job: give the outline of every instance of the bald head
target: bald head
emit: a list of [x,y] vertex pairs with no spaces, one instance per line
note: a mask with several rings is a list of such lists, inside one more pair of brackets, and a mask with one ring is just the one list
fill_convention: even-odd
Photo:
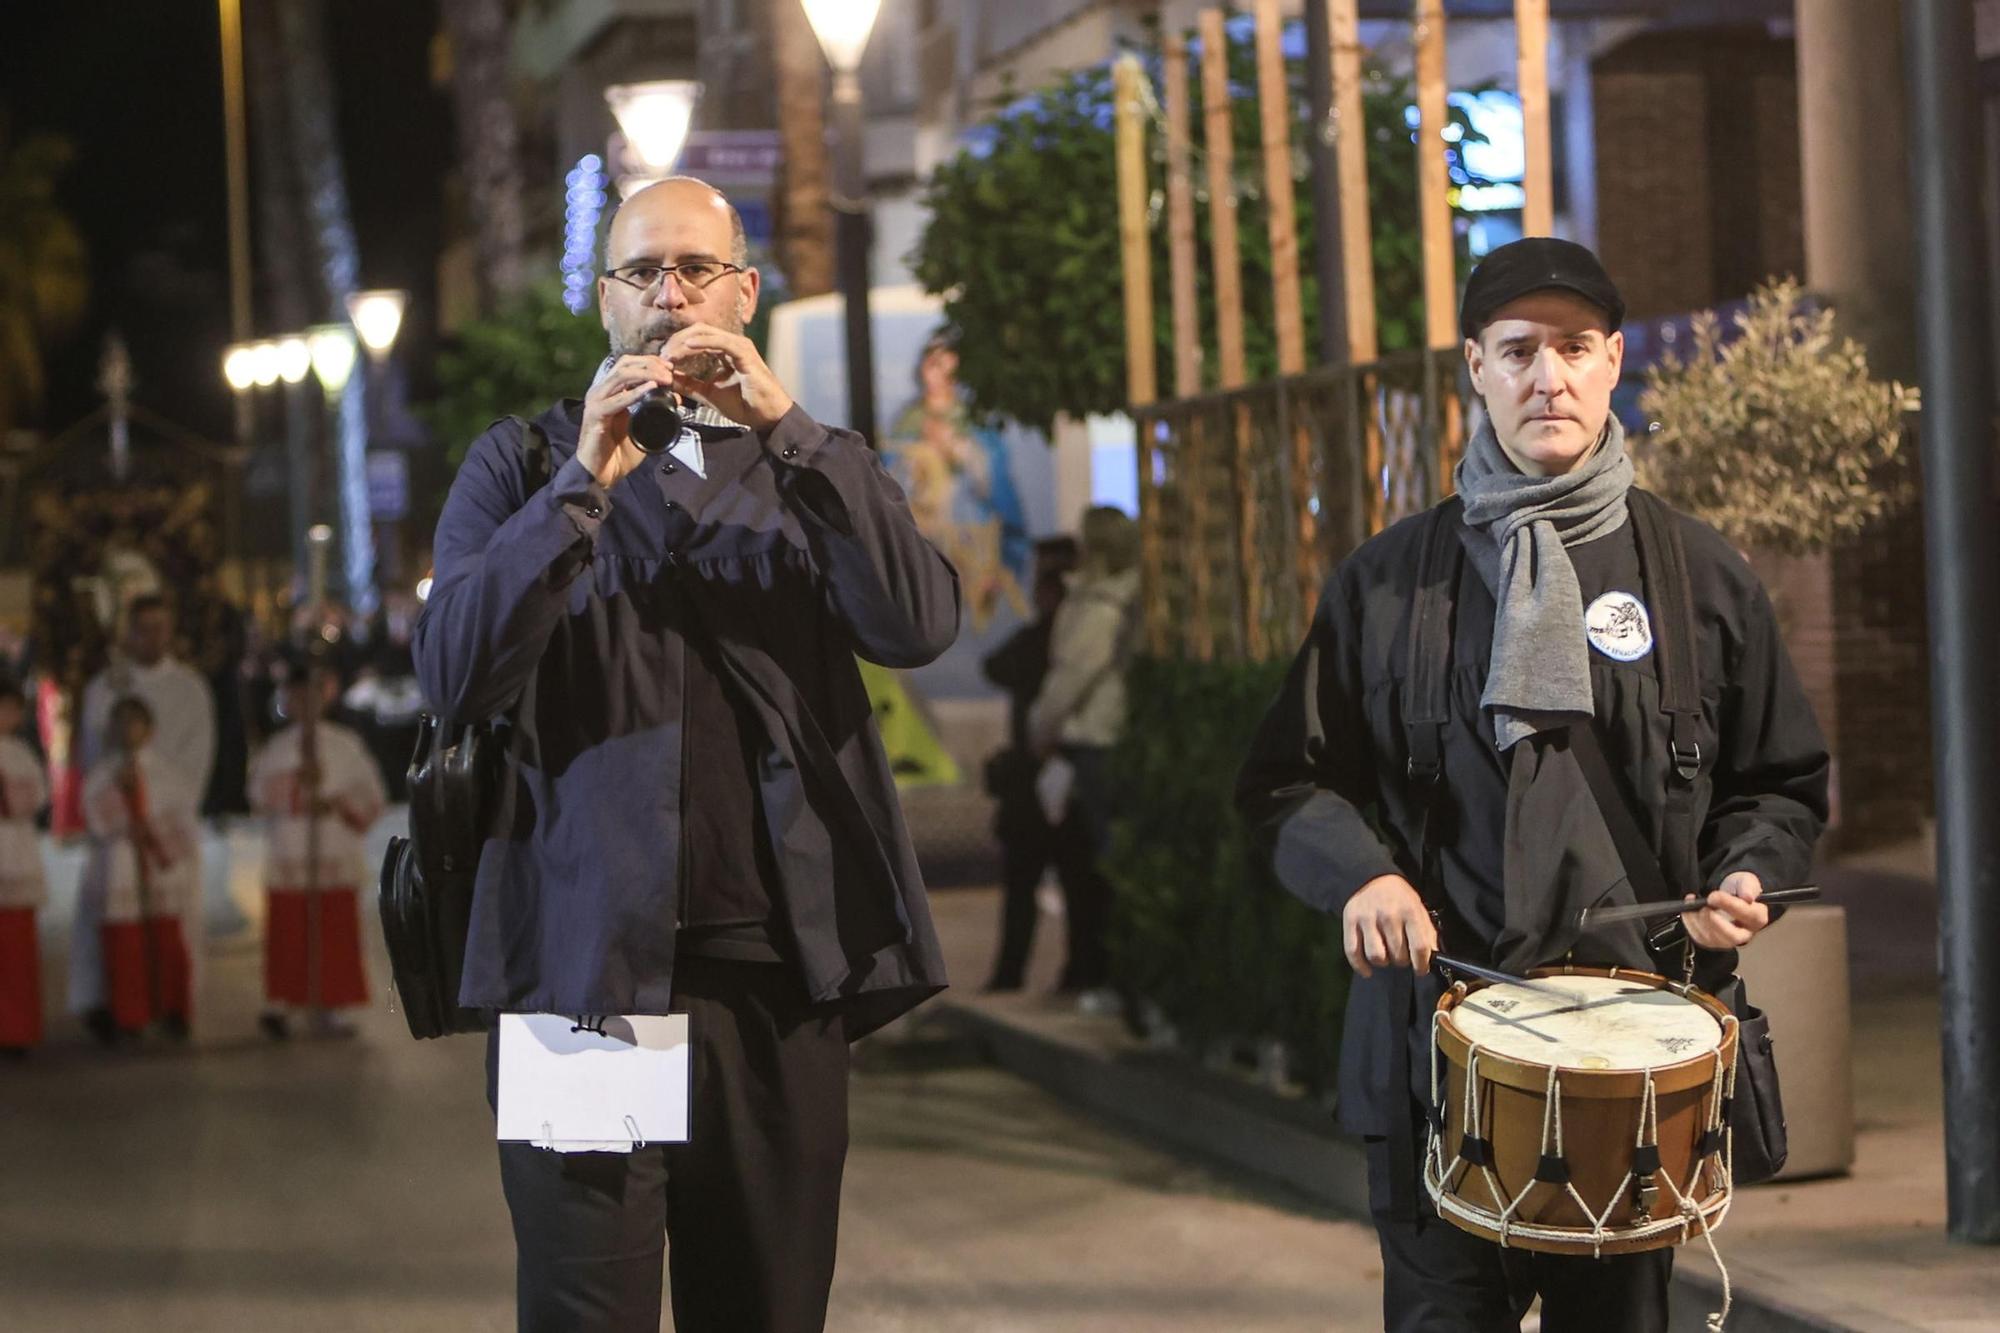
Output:
[[652,183],[621,203],[613,214],[606,242],[608,268],[645,260],[644,255],[638,259],[622,258],[629,241],[626,233],[646,222],[683,216],[709,216],[727,229],[728,249],[724,254],[731,262],[741,265],[748,263],[747,235],[739,212],[720,190],[692,176],[674,176]]
[[[762,276],[748,265],[747,240],[740,215],[719,190],[691,177],[674,177],[654,183],[631,196],[615,212],[606,240],[605,273],[598,280],[600,315],[614,355],[657,353],[674,331],[699,323],[741,334],[755,314]],[[657,272],[663,268],[677,271],[671,278]]]

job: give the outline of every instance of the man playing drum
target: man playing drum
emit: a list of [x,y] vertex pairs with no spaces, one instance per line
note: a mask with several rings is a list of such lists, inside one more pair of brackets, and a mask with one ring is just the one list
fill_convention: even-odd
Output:
[[[1371,1203],[1383,1256],[1385,1326],[1396,1333],[1514,1328],[1539,1293],[1546,1331],[1665,1330],[1671,1248],[1597,1258],[1505,1248],[1442,1222],[1420,1187],[1416,1152],[1431,1087],[1431,1015],[1447,983],[1430,965],[1439,951],[1515,974],[1555,963],[1644,969],[1711,989],[1733,974],[1736,953],[1771,919],[1762,891],[1803,882],[1827,811],[1828,754],[1757,576],[1715,531],[1638,493],[1611,395],[1621,376],[1623,300],[1593,253],[1572,243],[1537,236],[1495,249],[1468,279],[1460,320],[1471,383],[1485,405],[1445,507],[1392,526],[1345,558],[1325,586],[1307,639],[1256,737],[1237,795],[1289,892],[1343,920],[1346,954],[1355,971],[1338,1073],[1340,1122],[1367,1140]],[[1691,942],[1655,954],[1639,926],[1579,932],[1581,908],[1634,901],[1616,842],[1570,739],[1589,730],[1675,893],[1707,896],[1680,917]],[[1446,522],[1461,554],[1429,661],[1411,647],[1426,540]],[[1680,619],[1698,688],[1698,706],[1667,713],[1659,646]],[[1642,509],[1663,515],[1675,558],[1648,553],[1634,516]],[[1438,715],[1412,716],[1412,680],[1429,673]],[[1664,615],[1663,598],[1692,614]]]

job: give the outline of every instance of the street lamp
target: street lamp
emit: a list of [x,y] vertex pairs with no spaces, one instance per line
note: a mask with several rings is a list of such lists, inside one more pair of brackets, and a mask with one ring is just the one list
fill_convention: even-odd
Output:
[[313,328],[306,337],[311,367],[330,403],[345,389],[357,359],[356,343],[352,332],[346,325],[328,324]]
[[278,382],[281,371],[281,359],[276,342],[264,341],[255,344],[250,348],[252,377],[256,387],[267,388]]
[[304,337],[293,335],[282,338],[277,344],[279,378],[287,385],[298,385],[312,369],[312,361],[309,343]]
[[224,376],[232,391],[242,395],[254,386],[256,376],[255,355],[248,344],[234,344],[227,349],[223,362]]
[[364,346],[372,358],[378,359],[386,355],[396,340],[404,314],[408,294],[401,290],[378,289],[355,292],[348,297],[346,303],[350,319]]
[[702,86],[699,82],[684,80],[660,80],[606,87],[604,96],[620,128],[625,150],[622,156],[614,156],[614,169],[621,198],[628,198],[635,192],[670,174],[686,142]]
[[876,431],[873,362],[869,302],[871,278],[869,260],[870,229],[864,155],[864,126],[859,64],[880,8],[880,0],[804,0],[804,8],[834,73],[832,102],[838,149],[833,203],[836,213],[837,259],[845,304],[846,348],[849,394],[849,425],[873,443]]
[[[373,441],[377,423],[383,420],[388,387],[387,362],[403,320],[409,293],[394,289],[375,289],[351,293],[346,302],[350,320],[368,354],[362,372],[366,389],[363,421],[368,444]],[[379,536],[376,573],[395,578],[401,550],[400,531],[392,524]],[[369,494],[356,495],[351,477],[343,486],[351,526],[372,525],[375,515]],[[389,454],[387,460],[398,465],[403,462],[401,454]]]

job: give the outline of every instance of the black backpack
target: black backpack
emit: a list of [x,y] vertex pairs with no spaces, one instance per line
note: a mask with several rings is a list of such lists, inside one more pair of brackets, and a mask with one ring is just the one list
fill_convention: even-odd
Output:
[[[478,861],[493,821],[506,771],[507,718],[489,719],[461,726],[454,738],[446,735],[439,717],[427,710],[420,718],[418,738],[408,771],[409,837],[391,839],[380,874],[379,907],[395,989],[413,1037],[420,1039],[487,1030],[493,1025],[490,1013],[458,1005]],[[532,496],[550,477],[549,441],[539,427],[521,418],[511,418],[523,428],[525,496]]]

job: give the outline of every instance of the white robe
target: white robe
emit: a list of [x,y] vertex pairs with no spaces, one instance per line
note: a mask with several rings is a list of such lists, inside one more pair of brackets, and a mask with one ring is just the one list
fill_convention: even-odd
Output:
[[266,885],[271,888],[295,890],[343,888],[359,890],[370,876],[365,832],[382,813],[387,795],[376,764],[355,732],[337,724],[320,721],[318,735],[321,800],[337,804],[338,810],[323,812],[318,822],[317,874],[312,874],[308,865],[309,825],[299,778],[301,763],[301,729],[295,724],[279,732],[261,750],[251,768],[250,797],[254,808],[267,817]]
[[0,788],[4,788],[6,817],[0,817],[0,909],[38,908],[46,902],[46,882],[40,836],[33,819],[48,799],[46,775],[34,752],[15,736],[0,737]]
[[[106,733],[112,706],[124,696],[135,695],[147,702],[155,720],[151,750],[177,774],[177,787],[191,794],[196,811],[206,791],[217,749],[214,703],[208,681],[192,668],[168,656],[149,668],[121,658],[91,679],[85,689],[75,735],[78,768],[91,774],[112,748]],[[72,932],[68,991],[71,1010],[81,1013],[104,1003],[104,974],[99,927],[103,922],[103,903],[86,888],[79,893]],[[182,919],[194,976],[198,982],[205,948],[205,921],[198,896]],[[197,887],[201,884],[198,845],[193,870]]]
[[198,908],[201,891],[198,817],[192,791],[160,756],[142,750],[138,757],[150,828],[166,864],[149,861],[142,879],[132,802],[118,786],[123,760],[117,756],[103,761],[90,773],[83,792],[84,815],[90,838],[80,895],[101,904],[103,922],[132,924],[144,916],[189,918]]
[[154,730],[150,748],[167,762],[193,792],[197,810],[208,786],[216,758],[217,740],[214,704],[209,682],[194,669],[174,659],[165,658],[149,668],[122,659],[98,674],[86,686],[77,734],[82,748],[82,768],[87,774],[112,750],[105,732],[113,705],[121,698],[134,694],[146,702],[153,714]]

